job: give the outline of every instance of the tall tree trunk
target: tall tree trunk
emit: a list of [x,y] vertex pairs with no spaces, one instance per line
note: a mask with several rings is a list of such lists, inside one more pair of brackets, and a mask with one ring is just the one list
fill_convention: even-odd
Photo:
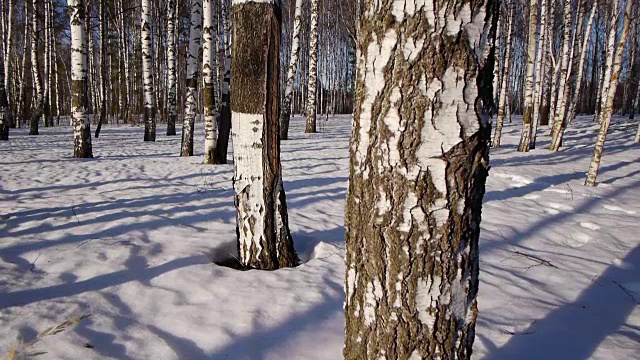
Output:
[[[0,141],[5,141],[9,140],[9,130],[11,122],[12,113],[8,102],[6,89],[4,82],[5,78],[4,74],[0,74]],[[6,68],[3,63],[0,69],[3,73]],[[4,57],[2,60],[4,61]],[[11,27],[11,25],[8,26]]]
[[[345,359],[470,359],[476,324],[479,265],[478,248],[482,204],[488,172],[493,63],[498,1],[447,0],[426,3],[426,15],[410,5],[413,0],[383,0],[366,2],[359,39],[362,51],[359,61],[357,100],[350,147],[350,176],[346,216],[346,299],[344,308],[346,320]],[[428,40],[416,48],[415,38]]]
[[[633,1],[628,0],[622,20],[622,29],[620,33],[620,37],[616,47],[614,39],[609,46],[615,46],[615,51],[608,52],[609,56],[614,57],[613,61],[607,61],[612,64],[612,68],[607,70],[610,75],[610,83],[604,86],[608,93],[603,95],[603,104],[602,108],[600,129],[597,136],[593,154],[585,183],[586,186],[595,186],[598,171],[603,151],[607,133],[611,120],[613,109],[613,102],[619,79],[622,68],[622,62],[624,50],[629,32],[629,26]],[[619,17],[618,10],[620,6],[619,0],[613,0],[617,3],[612,12],[612,20],[609,37],[615,39],[615,33],[619,30],[619,25],[617,20]]]
[[176,109],[177,95],[176,68],[176,20],[177,16],[176,11],[176,0],[168,0],[167,35],[167,39],[168,47],[167,51],[168,57],[167,63],[168,81],[167,108],[167,135],[172,136],[176,135],[176,124],[177,107]]
[[[12,37],[13,30],[14,0],[8,0],[8,15],[6,36],[6,40],[4,52],[4,83],[6,96],[9,101],[11,98],[11,76],[12,72],[11,63],[12,63],[11,59],[13,43]],[[6,124],[3,126],[10,126],[10,124]],[[11,106],[11,103],[8,105]],[[0,102],[2,101],[0,98]]]
[[299,61],[300,45],[300,34],[301,26],[302,8],[303,0],[296,0],[295,7],[295,11],[293,25],[293,35],[291,47],[291,54],[287,73],[286,86],[282,103],[280,123],[280,136],[281,140],[287,140],[291,113],[291,105],[293,94],[294,81]]
[[19,115],[17,122],[18,127],[21,127],[22,123],[26,118],[26,114],[28,113],[26,97],[27,77],[27,69],[29,56],[27,56],[28,50],[28,46],[30,42],[29,35],[30,14],[29,9],[29,0],[24,0],[24,27],[22,61],[19,89],[19,93],[17,101],[17,112]]
[[316,133],[316,119],[317,105],[316,101],[317,89],[317,66],[318,44],[318,0],[311,0],[311,22],[309,46],[308,89],[306,112],[306,124],[305,133]]
[[492,147],[497,148],[501,147],[501,137],[507,106],[507,96],[509,77],[509,71],[511,59],[512,46],[511,42],[514,17],[513,16],[514,11],[512,7],[507,20],[508,22],[507,39],[505,45],[506,49],[503,68],[502,83],[500,87],[500,94],[498,100],[498,114],[496,122],[496,127],[492,144]]
[[536,34],[538,14],[538,0],[531,0],[530,5],[529,35],[528,42],[526,76],[524,94],[524,105],[523,128],[518,151],[523,152],[528,152],[531,143],[533,124],[533,101],[534,79],[536,49],[536,45],[538,41]]
[[214,0],[203,0],[203,7],[204,20],[203,29],[203,68],[204,90],[204,107],[205,129],[205,157],[204,162],[207,164],[215,164],[215,156],[219,118],[219,105],[216,100],[216,92],[217,86],[214,85],[218,82],[217,73],[217,62],[218,28],[216,12],[218,7]]
[[119,9],[121,13],[119,17],[120,25],[120,42],[121,60],[122,64],[121,71],[122,86],[121,93],[121,108],[120,110],[123,123],[127,123],[131,120],[129,119],[130,99],[130,90],[129,81],[131,77],[129,70],[129,54],[125,24],[125,7],[124,2],[121,0],[119,2]]
[[88,70],[87,61],[87,35],[84,28],[85,24],[85,11],[84,0],[68,0],[70,11],[71,37],[71,68],[72,106],[71,110],[72,116],[72,122],[74,130],[74,152],[73,156],[76,158],[93,158],[91,140],[90,121],[87,115],[88,101],[88,83],[87,74]]
[[[581,48],[579,63],[577,67],[577,71],[576,84],[571,97],[567,119],[569,123],[575,119],[577,106],[583,79],[584,65],[588,48],[589,41],[594,18],[597,10],[598,0],[595,0],[586,26],[584,30],[584,36]],[[560,142],[564,134],[564,130],[560,135]]]
[[542,0],[540,10],[540,27],[536,36],[538,39],[538,47],[536,56],[534,86],[533,98],[532,131],[530,145],[530,149],[535,149],[538,129],[541,97],[543,82],[543,65],[546,61],[542,60],[546,57],[546,32],[547,34],[546,24],[548,11],[547,0]]
[[[557,93],[557,97],[551,133],[552,137],[550,148],[551,151],[558,151],[561,144],[561,136],[563,125],[565,122],[565,110],[569,85],[570,72],[570,68],[569,64],[571,59],[571,35],[572,23],[571,0],[565,0],[563,16],[564,35],[563,36],[563,44],[561,56],[560,75]],[[576,28],[576,35],[578,31]]]
[[142,55],[143,81],[144,103],[144,116],[145,128],[144,141],[155,141],[156,137],[156,100],[153,75],[154,71],[153,66],[153,45],[151,23],[151,5],[150,0],[142,0],[141,23]]
[[601,79],[594,120],[599,123],[601,122],[601,116],[607,101],[606,97],[609,93],[608,88],[610,86],[614,59],[615,57],[615,41],[617,32],[613,30],[616,28],[618,15],[617,12],[619,8],[618,0],[614,0],[611,5],[614,9],[610,10],[616,14],[611,16],[608,26],[608,34],[605,43],[605,48],[603,52],[605,58],[603,64]]
[[36,97],[36,103],[32,114],[31,115],[31,123],[29,135],[38,135],[39,131],[38,128],[41,115],[42,116],[44,109],[44,89],[41,75],[39,69],[39,64],[40,64],[38,55],[39,35],[38,23],[37,6],[38,0],[32,0],[32,15],[31,22],[33,29],[31,40],[31,59],[33,80],[35,84]]
[[227,5],[227,0],[220,0],[221,4],[221,12],[222,26],[224,30],[223,38],[224,56],[224,73],[222,87],[220,118],[218,138],[215,157],[218,164],[226,164],[227,160],[228,146],[231,129],[231,89],[230,85],[231,79],[231,27],[230,10]]
[[107,71],[107,35],[108,28],[107,19],[107,7],[106,0],[100,0],[100,25],[101,47],[100,54],[101,64],[100,68],[101,74],[101,99],[100,116],[95,133],[95,137],[98,139],[102,125],[106,121],[107,113]]
[[278,0],[264,0],[260,2],[248,2],[244,0],[234,0],[232,8],[235,37],[233,44],[232,70],[234,79],[231,98],[235,172],[234,181],[239,257],[241,263],[247,268],[272,269],[295,266],[298,262],[289,230],[285,193],[283,188],[280,157],[279,127],[280,61],[281,14]]
[[199,53],[201,41],[202,23],[202,0],[192,0],[191,12],[189,48],[187,62],[186,91],[186,97],[184,109],[184,115],[182,135],[181,157],[193,156],[193,143],[195,119],[197,107],[196,91],[197,89],[199,58]]

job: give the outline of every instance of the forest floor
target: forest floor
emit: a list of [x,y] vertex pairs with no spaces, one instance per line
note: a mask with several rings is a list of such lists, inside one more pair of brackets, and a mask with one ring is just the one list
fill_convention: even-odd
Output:
[[[28,129],[13,130],[10,142],[0,144],[0,360],[12,349],[48,359],[340,359],[343,343],[344,209],[348,179],[349,117],[341,117],[319,122],[323,133],[302,135],[303,121],[297,117],[291,126],[292,139],[281,146],[292,236],[304,264],[292,270],[240,272],[211,263],[235,252],[235,220],[231,165],[204,166],[201,140],[193,158],[177,157],[181,137],[159,135],[156,143],[143,143],[141,127],[104,127],[101,138],[93,140],[95,159],[72,160],[71,128],[42,128],[40,137],[27,136]],[[632,142],[637,127],[617,118],[608,139],[596,188],[582,186],[592,151],[596,129],[589,117],[579,118],[567,131],[563,150],[554,154],[546,150],[549,142],[547,127],[539,138],[538,148],[526,154],[516,151],[522,119],[506,125],[502,148],[493,150],[482,218],[480,295],[474,359],[633,359],[640,353],[640,147]],[[204,139],[201,122],[195,138]]]

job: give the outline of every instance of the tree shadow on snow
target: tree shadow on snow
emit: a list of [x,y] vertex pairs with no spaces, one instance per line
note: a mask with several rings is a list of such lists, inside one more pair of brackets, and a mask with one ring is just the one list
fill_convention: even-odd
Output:
[[[558,307],[520,333],[513,335],[504,346],[497,348],[492,343],[487,346],[490,352],[487,357],[493,359],[585,359],[589,358],[605,338],[613,334],[626,337],[636,343],[640,342],[640,330],[627,322],[627,317],[640,303],[640,295],[625,287],[637,283],[640,278],[640,245],[627,254],[620,266],[612,265],[573,301]],[[625,331],[620,328],[626,326],[637,331]]]

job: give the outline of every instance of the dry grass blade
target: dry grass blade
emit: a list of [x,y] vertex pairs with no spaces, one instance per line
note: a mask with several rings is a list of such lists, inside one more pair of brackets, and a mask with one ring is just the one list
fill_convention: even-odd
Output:
[[84,319],[92,315],[90,314],[82,314],[84,315],[67,320],[62,323],[50,328],[49,328],[38,334],[39,339],[40,338],[57,334],[64,331],[68,328],[78,323]]

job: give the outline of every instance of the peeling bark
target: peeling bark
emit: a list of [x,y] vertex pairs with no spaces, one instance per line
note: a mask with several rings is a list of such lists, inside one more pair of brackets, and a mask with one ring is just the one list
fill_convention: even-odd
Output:
[[350,178],[346,212],[346,326],[345,359],[470,359],[475,332],[479,267],[478,246],[482,202],[489,165],[490,112],[493,105],[492,87],[498,2],[466,0],[427,1],[424,7],[417,7],[412,0],[383,0],[366,2],[359,34],[360,52],[358,63],[357,98],[350,149]]

